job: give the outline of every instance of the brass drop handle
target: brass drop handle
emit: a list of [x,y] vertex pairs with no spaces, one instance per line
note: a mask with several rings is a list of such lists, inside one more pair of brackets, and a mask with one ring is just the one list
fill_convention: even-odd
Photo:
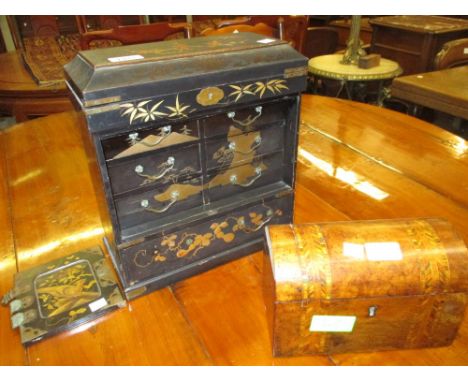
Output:
[[237,175],[234,174],[230,176],[230,183],[241,187],[248,187],[253,184],[256,180],[260,178],[262,174],[262,170],[261,167],[256,167],[255,170],[256,176],[249,181],[250,182],[244,183],[242,184],[238,183]]
[[243,151],[236,149],[236,142],[233,142],[235,141],[229,143],[229,150],[233,152],[238,153],[245,155],[249,154],[253,152],[261,146],[262,140],[260,135],[259,135],[255,138],[254,143],[255,143],[251,148],[251,149],[247,151]]
[[138,165],[134,168],[134,172],[139,176],[146,178],[149,182],[152,182],[162,178],[163,177],[170,171],[174,168],[175,162],[175,158],[171,156],[169,157],[168,157],[166,161],[159,165],[158,168],[163,167],[163,169],[160,173],[156,175],[152,175],[146,174],[144,172],[145,170],[143,165]]
[[263,228],[266,224],[270,222],[274,216],[274,212],[270,207],[266,212],[266,219],[262,221],[259,225],[257,225],[253,228],[245,226],[245,220],[243,217],[239,219],[238,220],[239,228],[244,231],[244,232],[249,233],[255,232]]
[[150,207],[149,202],[146,198],[140,202],[141,207],[148,211],[155,213],[161,213],[167,211],[170,207],[176,203],[180,195],[178,191],[173,191],[171,194],[171,202],[169,203],[164,207],[160,209]]
[[159,144],[170,135],[172,131],[172,126],[170,125],[166,125],[168,126],[163,126],[161,129],[161,133],[160,137],[157,141],[153,143],[149,143],[144,141],[140,141],[140,143],[148,147],[153,147],[158,145]]
[[227,113],[227,117],[237,124],[243,127],[247,127],[249,126],[257,120],[262,114],[262,106],[257,106],[255,109],[256,115],[252,117],[250,114],[244,121],[240,121],[236,119],[235,118],[236,113],[233,111]]

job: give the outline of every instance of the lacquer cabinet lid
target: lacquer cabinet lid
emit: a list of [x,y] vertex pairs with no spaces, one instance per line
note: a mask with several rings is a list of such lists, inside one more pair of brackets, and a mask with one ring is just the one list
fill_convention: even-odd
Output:
[[362,297],[389,296],[407,296],[462,292],[468,292],[468,252],[466,246],[448,222],[440,219],[419,219],[415,220],[387,220],[343,222],[318,224],[269,226],[266,230],[267,248],[272,267],[276,293],[276,301],[302,301],[312,299],[346,299]]
[[251,33],[238,33],[219,36],[200,37],[101,49],[82,51],[65,67],[67,82],[84,107],[89,107],[123,101],[172,94],[209,86],[250,80],[255,78],[279,75],[283,78],[307,76],[307,59],[283,41]]

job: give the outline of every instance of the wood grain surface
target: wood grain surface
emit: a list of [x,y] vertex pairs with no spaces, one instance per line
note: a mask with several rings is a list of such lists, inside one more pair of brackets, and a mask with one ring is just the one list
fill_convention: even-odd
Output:
[[0,54],[0,111],[15,116],[17,121],[25,121],[31,116],[46,115],[54,113],[72,110],[73,106],[68,96],[68,90],[66,89],[65,82],[57,85],[47,86],[39,86],[26,68],[22,60],[21,53],[18,51]]
[[[468,318],[464,321],[458,336],[450,347],[327,356],[280,358],[272,358],[261,288],[263,254],[259,252],[130,302],[127,308],[116,311],[91,324],[43,341],[23,349],[16,331],[11,330],[6,308],[0,308],[0,364],[63,365],[131,365],[138,364],[169,365],[334,365],[468,365]],[[398,113],[362,104],[322,97],[304,95],[302,103],[301,128],[295,218],[295,223],[363,219],[441,216],[449,220],[468,242],[467,142],[432,125]],[[103,231],[81,141],[77,129],[77,116],[69,111],[14,126],[1,135],[0,219],[3,229],[0,234],[1,261],[0,286],[2,293],[12,285],[12,276],[17,266],[20,271],[77,250],[100,243]]]

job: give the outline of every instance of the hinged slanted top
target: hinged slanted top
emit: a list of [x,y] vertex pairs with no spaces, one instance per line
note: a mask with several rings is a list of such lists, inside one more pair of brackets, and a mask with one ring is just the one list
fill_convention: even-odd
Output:
[[384,296],[409,296],[464,292],[468,292],[468,252],[465,245],[448,222],[438,219],[419,219],[415,220],[391,220],[327,223],[319,224],[269,226],[266,231],[268,248],[275,284],[276,302],[304,301],[312,299],[330,300]]
[[[118,101],[134,100],[152,96],[172,94],[204,87],[253,79],[263,76],[286,75],[293,69],[306,67],[307,59],[283,41],[251,33],[234,34],[175,40],[85,51],[80,52],[65,68],[68,83],[85,107],[101,105]],[[300,74],[306,77],[306,70]]]

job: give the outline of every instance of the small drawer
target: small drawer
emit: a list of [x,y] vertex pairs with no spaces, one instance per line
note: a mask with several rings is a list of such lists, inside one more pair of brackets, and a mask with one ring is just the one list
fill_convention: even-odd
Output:
[[211,202],[229,197],[234,194],[236,194],[279,181],[283,180],[283,152],[279,152],[275,154],[261,157],[257,157],[250,163],[226,169],[218,169],[211,172],[208,176],[205,186],[207,198]]
[[205,137],[212,137],[221,135],[236,134],[253,131],[270,124],[286,121],[291,101],[282,101],[280,102],[273,102],[236,109],[228,109],[224,112],[201,120]]
[[272,126],[259,130],[219,139],[211,139],[206,141],[206,151],[205,151],[207,167],[208,170],[221,167],[222,168],[228,167],[234,164],[241,164],[247,162],[252,162],[256,156],[272,153],[281,150],[285,142],[284,131],[284,122],[279,126]]
[[121,198],[114,199],[118,218],[121,230],[127,229],[134,226],[156,221],[161,218],[171,214],[203,205],[203,190],[202,177],[189,179],[163,187]]
[[122,135],[102,140],[102,146],[106,160],[118,159],[127,157],[145,152],[155,151],[170,146],[199,140],[198,122],[195,120],[181,124],[152,126],[147,128],[137,129]]
[[200,150],[199,144],[166,149],[139,155],[135,158],[130,156],[129,160],[113,161],[108,162],[108,172],[113,193],[118,194],[153,184],[158,185],[166,184],[170,182],[174,183],[189,176],[195,177],[201,175]]
[[133,246],[121,250],[123,268],[129,285],[179,270],[185,269],[191,265],[199,267],[196,263],[211,256],[227,252],[240,245],[244,245],[255,240],[259,240],[263,234],[263,228],[268,224],[282,224],[291,222],[292,210],[292,196],[288,195],[277,199],[266,201],[261,204],[238,210],[182,230]]

